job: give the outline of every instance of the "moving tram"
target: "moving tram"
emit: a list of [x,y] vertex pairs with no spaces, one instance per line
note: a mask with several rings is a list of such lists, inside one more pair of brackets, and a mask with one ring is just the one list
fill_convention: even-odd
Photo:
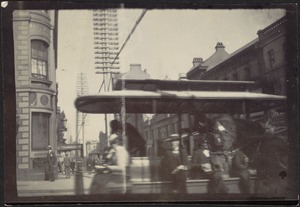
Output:
[[[76,109],[84,113],[101,114],[109,114],[125,126],[125,123],[130,123],[138,132],[145,141],[145,154],[141,155],[131,155],[131,165],[130,163],[127,179],[115,182],[121,182],[120,186],[116,185],[105,186],[108,193],[116,192],[121,193],[155,194],[164,192],[165,187],[171,185],[170,181],[164,181],[160,175],[159,169],[161,169],[160,162],[163,154],[161,144],[172,135],[177,134],[182,144],[180,146],[186,148],[189,160],[192,158],[195,147],[195,141],[198,135],[194,133],[195,117],[200,114],[213,119],[224,117],[237,118],[243,120],[263,120],[270,119],[271,112],[275,112],[279,117],[285,114],[286,97],[282,96],[260,93],[254,82],[250,81],[220,81],[188,80],[164,80],[146,79],[148,80],[119,79],[115,84],[113,91],[103,92],[93,95],[86,95],[78,97],[75,102]],[[187,193],[207,193],[207,187],[209,180],[205,179],[194,179],[188,176],[186,181],[187,189]],[[228,171],[224,177],[224,181],[229,189],[229,193],[239,193],[238,183],[240,178],[230,176]],[[255,194],[255,168],[250,185],[251,187],[250,192]],[[122,137],[127,148],[130,143],[125,131]],[[103,170],[98,170],[97,179],[104,179],[100,176],[106,176]],[[117,191],[116,188],[123,188],[125,184],[126,188],[125,191]],[[283,138],[286,136],[284,130],[280,132]],[[286,125],[281,122],[281,128],[286,129]]]

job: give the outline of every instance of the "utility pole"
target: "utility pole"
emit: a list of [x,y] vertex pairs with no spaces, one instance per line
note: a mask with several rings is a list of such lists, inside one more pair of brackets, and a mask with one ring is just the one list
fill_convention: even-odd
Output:
[[[86,155],[85,145],[84,128],[87,123],[87,114],[77,111],[76,112],[76,120],[77,118],[76,125],[76,142],[78,143],[82,143],[83,145],[83,152],[82,156],[85,157]],[[88,83],[86,74],[85,74],[81,72],[77,76],[77,96],[87,95],[88,93]],[[80,131],[82,131],[82,135],[80,141],[79,140]]]
[[[94,58],[95,70],[96,70],[95,74],[102,74],[102,82],[99,91],[111,91],[113,87],[113,74],[117,74],[119,69],[119,59],[117,56],[119,48],[118,29],[118,24],[117,9],[101,9],[97,10],[93,10],[93,23],[94,45]],[[105,121],[105,132],[108,137],[108,133],[108,126],[109,118],[107,114],[105,114],[104,123]],[[103,24],[103,20],[105,22],[110,22],[107,24]]]

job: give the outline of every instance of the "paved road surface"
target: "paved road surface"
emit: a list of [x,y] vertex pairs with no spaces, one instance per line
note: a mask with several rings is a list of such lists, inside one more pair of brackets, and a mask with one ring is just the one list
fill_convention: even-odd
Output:
[[[57,178],[54,182],[46,181],[17,181],[17,187],[18,197],[44,196],[48,195],[52,196],[59,195],[75,195],[76,193],[75,187],[76,177],[75,175],[71,175],[71,178],[68,179],[64,174],[60,173],[59,173]],[[89,190],[92,179],[92,178],[94,174],[89,175],[85,172],[83,175],[83,184],[84,194],[87,194]]]

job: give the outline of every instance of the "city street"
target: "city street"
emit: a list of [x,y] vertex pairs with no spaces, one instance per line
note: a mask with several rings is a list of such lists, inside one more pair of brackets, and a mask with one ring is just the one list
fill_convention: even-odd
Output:
[[[17,187],[18,197],[23,197],[42,196],[46,196],[67,195],[74,195],[76,194],[75,185],[75,175],[71,175],[71,178],[69,179],[66,178],[65,174],[59,173],[56,180],[54,182],[46,181],[17,181]],[[83,176],[83,183],[84,193],[87,194],[89,190],[92,179],[92,178],[94,174],[89,175],[88,173],[84,173]]]

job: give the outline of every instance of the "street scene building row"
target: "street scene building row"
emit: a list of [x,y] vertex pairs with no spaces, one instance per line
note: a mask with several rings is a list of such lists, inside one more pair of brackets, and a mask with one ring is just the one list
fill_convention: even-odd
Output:
[[[60,131],[66,129],[62,122],[67,118],[62,113],[57,105],[57,95],[59,91],[59,86],[56,81],[57,57],[57,24],[58,18],[57,11],[33,10],[21,11],[14,11],[13,20],[15,63],[16,99],[17,107],[17,131],[16,144],[18,177],[27,176],[33,170],[42,170],[44,161],[47,151],[47,146],[51,145],[56,152],[64,142]],[[226,52],[226,46],[221,42],[217,42],[215,47],[216,51],[208,59],[204,60],[200,57],[191,57],[192,68],[182,69],[186,72],[185,77],[189,80],[241,80],[258,82],[256,91],[272,94],[286,95],[286,78],[285,73],[288,69],[286,59],[286,29],[287,21],[284,17],[257,32],[258,37],[231,54]],[[158,141],[178,131],[177,127],[178,117],[171,115],[157,115],[150,118],[142,115],[136,115],[127,114],[127,121],[137,128],[147,142],[146,151],[148,155],[159,156]],[[132,64],[129,71],[124,74],[116,74],[114,78],[141,79],[151,79],[150,75],[142,68],[141,64]],[[104,27],[100,24],[105,13],[94,12],[95,36],[97,38]],[[101,39],[95,39],[98,45],[95,49],[95,60],[102,61],[106,54],[102,50],[107,47],[102,46]],[[115,20],[116,16],[112,16],[114,25],[107,27],[111,29],[118,25]],[[183,128],[187,128],[188,119],[183,118]],[[110,64],[112,60],[110,56],[104,63]],[[112,47],[119,47],[114,39]],[[95,149],[87,146],[88,151]],[[97,63],[96,67],[105,66]],[[120,67],[117,59],[116,67]],[[113,10],[109,14],[115,15]],[[117,31],[113,31],[114,38]],[[111,32],[105,32],[109,36]],[[86,145],[92,144],[94,142],[90,142]],[[153,141],[152,137],[157,137]]]

